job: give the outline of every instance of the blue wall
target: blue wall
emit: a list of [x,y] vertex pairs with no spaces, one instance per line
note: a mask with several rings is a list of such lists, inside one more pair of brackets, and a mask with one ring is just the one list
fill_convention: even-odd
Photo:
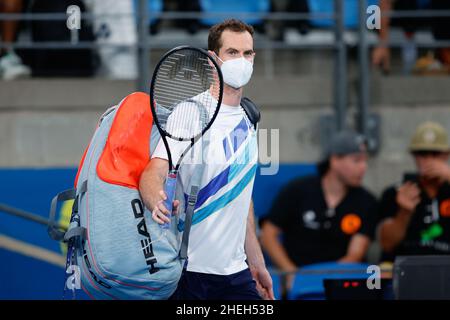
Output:
[[[0,169],[0,203],[28,211],[47,218],[51,200],[56,193],[72,187],[76,171],[73,167],[65,169]],[[63,268],[8,250],[0,249],[0,299],[61,299],[64,285],[64,272]],[[280,166],[279,174],[272,176],[257,176],[255,181],[254,192],[255,211],[257,216],[263,216],[267,213],[274,198],[282,186],[288,181],[296,177],[315,172],[315,166],[302,164],[290,165],[285,164]],[[0,234],[18,240],[47,249],[58,254],[62,254],[60,245],[48,237],[46,227],[36,223],[32,222],[0,212]]]
[[268,212],[273,201],[282,187],[288,182],[297,177],[316,173],[316,166],[312,164],[281,164],[279,170],[276,175],[264,176],[260,175],[258,169],[258,173],[255,179],[253,198],[256,217],[264,217]]

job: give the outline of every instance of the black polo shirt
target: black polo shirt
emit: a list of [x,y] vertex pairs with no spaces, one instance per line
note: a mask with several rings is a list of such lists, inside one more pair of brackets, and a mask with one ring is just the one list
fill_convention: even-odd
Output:
[[[421,201],[417,206],[410,221],[405,238],[395,250],[392,254],[384,254],[384,259],[389,260],[393,260],[396,255],[416,255],[439,254],[450,254],[450,184],[444,183],[440,188],[435,199],[431,199],[421,188]],[[397,191],[396,187],[390,187],[383,192],[381,199],[379,208],[380,210],[379,215],[381,219],[395,216],[399,209],[396,200]]]
[[321,184],[321,177],[311,176],[292,181],[282,189],[274,203],[267,219],[277,226],[282,229],[284,246],[291,260],[299,266],[307,264],[329,261],[334,261],[346,255],[349,243],[354,234],[362,234],[372,238],[374,233],[375,225],[375,216],[377,212],[375,197],[363,188],[351,188],[338,206],[333,210],[328,210]]

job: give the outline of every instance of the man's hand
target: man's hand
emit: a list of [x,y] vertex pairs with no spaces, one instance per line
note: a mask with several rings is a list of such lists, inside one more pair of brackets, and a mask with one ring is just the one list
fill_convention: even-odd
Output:
[[253,278],[256,282],[256,289],[261,297],[266,300],[274,300],[272,279],[265,265],[263,254],[260,245],[256,236],[255,227],[254,216],[253,201],[250,201],[249,211],[247,219],[247,228],[245,242],[245,250],[247,257],[247,262]]
[[414,212],[415,209],[421,200],[420,195],[420,191],[417,184],[411,182],[407,182],[401,186],[397,191],[396,201],[398,206],[404,211],[410,214]]
[[375,48],[372,53],[372,63],[374,66],[378,66],[385,72],[389,72],[390,70],[390,49],[387,47],[381,47],[381,46]]
[[273,289],[272,279],[267,269],[264,267],[254,268],[256,267],[250,267],[250,270],[252,274],[253,279],[256,281],[256,286],[257,290],[261,297],[265,300],[273,300],[275,299]]
[[442,182],[450,182],[450,168],[447,163],[446,163],[442,161],[433,159],[428,162],[424,167],[421,173],[424,176],[430,178],[435,178]]
[[168,209],[164,206],[164,202],[167,198],[165,192],[161,190],[159,193],[160,197],[161,195],[161,200],[159,200],[155,206],[152,211],[152,217],[154,221],[160,224],[169,223],[170,221],[170,217],[169,219],[170,214],[177,214],[179,205],[180,202],[178,200],[174,200],[173,205],[172,213],[170,213]]

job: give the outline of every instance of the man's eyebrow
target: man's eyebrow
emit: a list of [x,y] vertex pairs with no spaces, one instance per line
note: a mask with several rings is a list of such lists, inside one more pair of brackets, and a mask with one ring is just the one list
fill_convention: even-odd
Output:
[[[239,50],[235,48],[231,47],[228,48],[224,51],[229,52],[239,52]],[[244,53],[245,54],[250,54],[255,52],[254,49],[247,49],[249,50],[245,50]]]

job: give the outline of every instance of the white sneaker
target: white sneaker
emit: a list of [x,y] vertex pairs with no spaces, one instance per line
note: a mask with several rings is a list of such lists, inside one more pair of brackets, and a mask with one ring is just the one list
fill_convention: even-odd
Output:
[[13,80],[13,79],[29,77],[31,74],[31,69],[27,66],[23,64],[19,56],[17,56],[14,52],[10,52],[0,58],[0,74],[3,80]]

